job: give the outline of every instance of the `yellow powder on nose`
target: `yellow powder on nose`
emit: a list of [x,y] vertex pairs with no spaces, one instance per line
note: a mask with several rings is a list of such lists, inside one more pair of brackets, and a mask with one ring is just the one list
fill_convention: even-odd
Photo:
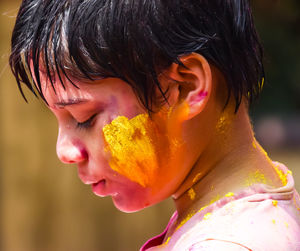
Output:
[[273,206],[277,207],[276,206],[278,205],[278,201],[277,200],[273,200],[272,202]]

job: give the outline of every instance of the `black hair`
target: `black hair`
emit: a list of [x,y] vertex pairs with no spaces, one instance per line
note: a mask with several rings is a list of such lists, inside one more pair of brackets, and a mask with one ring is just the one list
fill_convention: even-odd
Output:
[[21,92],[26,101],[22,88],[22,82],[34,93],[38,92],[44,100],[39,73],[40,67],[44,70],[53,86],[55,76],[59,77],[60,83],[64,86],[64,79],[94,80],[107,77],[116,77],[125,81],[133,88],[143,105],[150,111],[156,99],[154,94],[157,88],[165,99],[167,94],[161,88],[157,75],[173,63],[182,64],[180,57],[194,52],[202,55],[222,72],[226,80],[228,88],[228,102],[230,95],[234,95],[237,110],[243,97],[247,97],[250,103],[257,97],[261,90],[264,77],[263,52],[253,21],[249,0],[23,0],[17,18],[12,37],[12,50],[10,58],[10,65],[15,76]]

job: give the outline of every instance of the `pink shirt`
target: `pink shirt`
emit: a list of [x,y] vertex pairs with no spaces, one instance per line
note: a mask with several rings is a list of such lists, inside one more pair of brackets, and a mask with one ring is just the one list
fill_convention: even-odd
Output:
[[162,234],[151,239],[140,249],[140,251],[169,250],[178,251],[215,250],[229,251],[242,250],[267,251],[300,251],[300,205],[299,196],[294,187],[294,180],[291,174],[285,166],[277,164],[278,168],[283,171],[284,175],[287,179],[287,184],[281,188],[272,189],[262,184],[258,184],[250,187],[242,191],[235,195],[223,198],[193,215],[183,226],[176,230],[172,237],[163,244],[163,241],[169,226],[176,220],[177,212],[173,215],[166,229]]

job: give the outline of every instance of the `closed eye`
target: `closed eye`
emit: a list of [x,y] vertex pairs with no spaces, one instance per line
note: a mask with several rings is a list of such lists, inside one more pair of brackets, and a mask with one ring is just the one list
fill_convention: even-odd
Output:
[[95,114],[92,116],[87,120],[83,122],[77,122],[77,123],[76,127],[80,129],[87,129],[93,126],[93,122],[95,117],[96,117],[97,114]]

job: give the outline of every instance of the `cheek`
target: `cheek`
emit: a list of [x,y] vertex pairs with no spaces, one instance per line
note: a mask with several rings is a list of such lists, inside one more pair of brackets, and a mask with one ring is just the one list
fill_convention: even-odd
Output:
[[[152,187],[153,194],[158,190],[172,177],[176,175],[180,168],[183,160],[183,156],[185,145],[181,137],[181,126],[171,126],[170,123],[178,122],[174,117],[174,112],[166,111],[162,111],[154,116],[152,121],[147,114],[141,114],[129,120],[129,119],[123,116],[118,117],[102,129],[106,146],[104,150],[110,154],[109,164],[112,169],[143,187]],[[177,111],[175,112],[177,120],[179,118],[178,114],[183,115]]]
[[105,150],[110,153],[111,157],[109,163],[112,169],[124,176],[144,187],[149,184],[149,181],[152,180],[158,167],[156,157],[154,144],[152,142],[149,134],[151,123],[147,115],[141,114],[130,120],[122,115],[118,117],[103,128],[103,133],[106,144]]

